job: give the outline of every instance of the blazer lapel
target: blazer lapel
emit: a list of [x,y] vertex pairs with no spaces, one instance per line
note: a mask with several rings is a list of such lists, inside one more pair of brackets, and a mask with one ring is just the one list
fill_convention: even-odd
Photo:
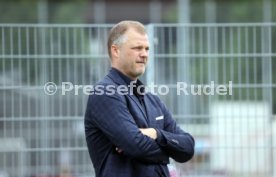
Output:
[[[116,84],[121,85],[126,85],[125,81],[121,78],[119,74],[111,70],[110,70],[109,74],[106,76],[113,80]],[[146,113],[142,107],[142,106],[139,102],[139,101],[133,93],[131,95],[129,92],[127,96],[131,98],[135,103],[143,114],[144,115],[144,119],[143,119],[146,125],[148,125],[147,120],[148,120],[147,117]]]
[[148,97],[149,96],[145,95],[144,98],[145,107],[148,120],[148,124],[151,125],[152,125],[152,124],[154,120],[151,118],[153,114],[153,112],[151,111],[155,110],[151,107],[154,106],[150,104],[151,102]]
[[142,112],[144,116],[144,119],[147,123],[148,117],[147,119],[147,115],[144,109],[143,109],[141,104],[138,100],[135,95],[131,94],[133,95],[129,94],[127,95],[134,101],[141,111]]

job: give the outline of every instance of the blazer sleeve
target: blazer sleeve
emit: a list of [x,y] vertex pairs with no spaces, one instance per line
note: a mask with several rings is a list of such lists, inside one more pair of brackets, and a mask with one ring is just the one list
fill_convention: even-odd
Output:
[[87,109],[90,115],[87,121],[92,121],[108,138],[115,146],[122,150],[124,155],[140,160],[153,163],[161,163],[165,164],[169,163],[169,157],[160,147],[157,142],[153,140],[147,136],[143,135],[136,124],[132,116],[128,110],[127,105],[125,99],[123,95],[116,94],[108,95],[91,95],[88,100],[88,104]]
[[190,134],[184,131],[177,125],[175,120],[173,119],[171,114],[164,104],[163,104],[159,98],[158,98],[160,105],[164,115],[164,129],[156,129],[157,131],[157,137],[156,141],[165,152],[172,158],[176,161],[181,163],[185,162],[189,160],[193,157],[194,153],[194,148],[195,144],[194,139]]

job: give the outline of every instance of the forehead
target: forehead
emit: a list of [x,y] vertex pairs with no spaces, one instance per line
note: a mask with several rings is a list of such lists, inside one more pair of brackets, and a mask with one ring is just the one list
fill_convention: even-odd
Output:
[[149,43],[147,34],[142,34],[138,32],[133,29],[129,29],[125,34],[127,35],[127,41],[125,42],[132,44],[137,44],[135,43],[139,44],[148,45],[148,43]]

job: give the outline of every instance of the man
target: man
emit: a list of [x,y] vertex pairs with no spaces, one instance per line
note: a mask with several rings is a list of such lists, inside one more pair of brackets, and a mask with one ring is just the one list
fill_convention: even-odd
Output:
[[[194,153],[194,140],[192,136],[179,128],[166,107],[156,95],[144,92],[142,82],[137,78],[145,72],[145,68],[148,61],[149,41],[144,27],[141,23],[134,21],[122,21],[113,27],[110,32],[108,40],[108,52],[111,59],[111,69],[107,76],[94,87],[94,92],[89,96],[85,117],[85,127],[86,139],[90,156],[94,165],[96,177],[168,177],[169,173],[167,165],[170,157],[179,162],[185,162],[191,159]],[[125,86],[125,88],[130,88],[126,94],[122,94],[121,86]]]

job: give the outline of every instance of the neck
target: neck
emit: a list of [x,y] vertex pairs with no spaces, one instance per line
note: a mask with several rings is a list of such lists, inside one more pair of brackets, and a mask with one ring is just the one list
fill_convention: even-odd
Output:
[[129,75],[119,68],[115,66],[110,66],[113,68],[114,68],[119,71],[133,81],[137,81],[138,77],[133,77]]

